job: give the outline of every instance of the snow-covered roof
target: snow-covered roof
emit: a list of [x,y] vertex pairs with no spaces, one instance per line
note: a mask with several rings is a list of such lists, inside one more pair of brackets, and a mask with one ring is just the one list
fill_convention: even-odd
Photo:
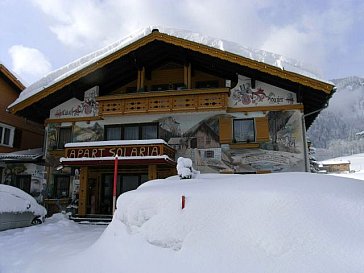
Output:
[[158,26],[149,26],[138,31],[101,49],[91,53],[64,66],[50,73],[28,87],[23,91],[17,99],[8,107],[10,108],[29,98],[47,88],[67,78],[67,77],[108,56],[138,40],[152,33],[153,29],[158,29],[160,33],[166,34],[172,36],[194,42],[224,51],[232,53],[253,60],[277,67],[283,70],[292,72],[332,85],[333,84],[320,78],[317,73],[311,68],[305,67],[302,63],[292,59],[284,57],[280,55],[261,50],[252,49],[235,43],[189,31]]
[[42,148],[35,148],[37,149],[32,149],[24,150],[8,153],[4,153],[0,154],[0,161],[19,160],[35,160],[43,156],[44,153],[43,152]]
[[132,145],[144,145],[159,144],[163,144],[168,145],[164,140],[160,139],[151,139],[147,140],[115,140],[105,141],[85,142],[77,142],[64,144],[66,148],[79,147],[90,147],[107,146],[111,146]]
[[25,87],[20,79],[19,79],[20,77],[13,72],[8,69],[0,60],[0,72],[6,76],[19,90],[18,92],[20,92],[25,89]]
[[[89,157],[73,158],[69,158],[61,157],[60,160],[61,163],[68,162],[73,162],[92,161],[111,161],[115,160],[115,157]],[[169,156],[165,155],[164,155],[156,156],[119,156],[118,159],[123,161],[126,160],[151,160],[160,159],[172,161],[172,160]]]
[[350,164],[350,161],[348,160],[341,159],[343,160],[329,160],[321,161],[320,164],[325,165],[331,165],[346,164]]

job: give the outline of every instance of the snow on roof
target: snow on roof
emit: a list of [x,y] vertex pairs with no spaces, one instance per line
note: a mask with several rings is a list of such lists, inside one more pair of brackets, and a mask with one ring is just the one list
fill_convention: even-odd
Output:
[[261,50],[252,49],[235,43],[189,31],[158,26],[149,26],[138,31],[103,48],[93,52],[66,65],[50,73],[31,85],[25,89],[13,103],[8,107],[10,108],[43,90],[88,66],[108,56],[134,42],[150,34],[154,29],[158,29],[160,33],[163,33],[168,35],[198,43],[224,51],[232,53],[260,62],[275,66],[284,70],[297,73],[326,83],[333,84],[320,78],[317,73],[312,68],[304,67],[303,64],[295,60],[276,54]]
[[[69,158],[61,157],[60,160],[61,164],[63,162],[70,162],[89,161],[111,161],[115,160],[115,157],[89,157],[73,158]],[[118,160],[149,160],[160,159],[169,160],[173,161],[169,156],[165,155],[162,155],[158,156],[120,156],[119,155]]]
[[8,153],[4,153],[0,154],[0,161],[3,160],[35,160],[44,155],[42,148],[35,148],[37,149],[32,149],[24,150]]
[[160,144],[164,144],[168,145],[164,140],[160,139],[151,139],[147,140],[117,140],[105,141],[85,142],[77,142],[64,144],[66,148],[79,147],[87,147],[106,146],[111,146],[132,145],[141,145]]
[[325,165],[330,165],[345,164],[350,164],[350,161],[349,160],[339,159],[331,159],[333,160],[329,160],[321,161],[320,164]]

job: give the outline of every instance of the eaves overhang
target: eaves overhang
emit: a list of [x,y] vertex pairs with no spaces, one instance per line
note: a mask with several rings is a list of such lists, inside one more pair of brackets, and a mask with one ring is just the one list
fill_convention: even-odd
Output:
[[204,54],[245,67],[273,76],[286,80],[297,83],[301,85],[315,90],[328,96],[332,93],[334,86],[333,84],[315,79],[268,64],[213,47],[163,33],[156,31],[152,31],[151,33],[127,45],[112,53],[101,58],[78,70],[73,73],[68,73],[67,76],[59,80],[37,92],[18,103],[14,103],[7,109],[12,113],[16,113],[27,108],[37,101],[41,100],[74,82],[126,55],[154,41],[160,41]]

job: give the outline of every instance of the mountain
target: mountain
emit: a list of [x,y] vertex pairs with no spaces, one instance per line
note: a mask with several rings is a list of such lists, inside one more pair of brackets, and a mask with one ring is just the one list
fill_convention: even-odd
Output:
[[316,158],[320,160],[341,156],[364,152],[364,79],[356,76],[345,78],[332,80],[337,89],[329,102],[329,106],[321,112],[308,131],[307,134],[313,145],[317,150]]

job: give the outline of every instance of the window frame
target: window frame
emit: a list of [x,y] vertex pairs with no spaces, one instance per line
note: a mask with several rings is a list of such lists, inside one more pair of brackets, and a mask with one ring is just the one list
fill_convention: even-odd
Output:
[[[233,142],[236,143],[252,143],[256,142],[257,135],[256,132],[256,128],[255,119],[253,118],[243,118],[241,119],[233,119]],[[253,127],[252,129],[253,135],[253,139],[239,140],[237,138],[235,132],[236,132],[235,130],[236,126],[236,122],[240,122],[238,121],[247,121],[251,122]]]
[[[69,175],[58,174],[54,175],[54,181],[53,192],[55,197],[58,198],[69,198],[70,190],[70,184],[71,178],[70,180],[70,175]],[[58,182],[58,178],[67,179],[67,184],[66,195],[63,195],[61,191],[60,186]]]
[[[74,142],[72,140],[73,130],[72,126],[68,126],[66,127],[59,127],[57,130],[57,143],[56,148],[57,146],[57,150],[62,150],[66,148],[64,147],[66,143],[70,143]],[[64,130],[70,130],[70,137],[69,141],[64,143],[62,147],[60,145],[60,139],[61,131],[63,131]]]
[[[15,131],[15,127],[2,123],[0,123],[1,130],[0,135],[0,146],[11,147],[11,149],[14,145]],[[6,130],[9,130],[9,140],[8,138],[9,143],[7,144],[4,143],[5,139],[5,134]]]
[[147,127],[148,126],[154,126],[156,129],[156,134],[157,132],[156,138],[152,138],[153,139],[158,139],[159,137],[159,123],[157,122],[152,122],[150,123],[141,123],[123,124],[119,124],[105,125],[104,128],[104,140],[107,141],[111,139],[108,139],[107,129],[110,128],[120,128],[120,140],[132,140],[130,139],[125,139],[125,128],[136,127],[138,127],[138,139],[135,140],[146,140],[151,138],[144,138],[143,132],[143,128]]
[[211,159],[212,157],[212,159],[215,158],[215,154],[214,150],[205,150],[204,153],[204,157],[207,158]]

